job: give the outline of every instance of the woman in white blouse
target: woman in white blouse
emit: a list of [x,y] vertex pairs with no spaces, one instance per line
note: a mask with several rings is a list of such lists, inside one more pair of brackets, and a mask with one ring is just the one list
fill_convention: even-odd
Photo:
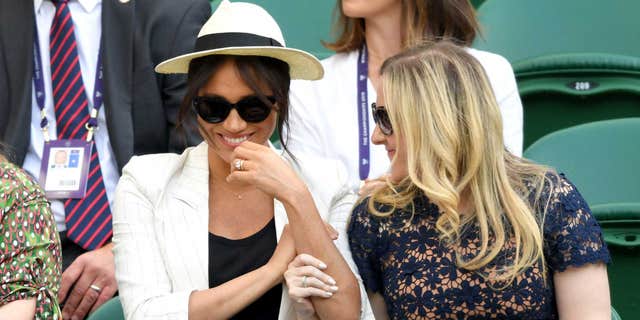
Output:
[[[194,52],[162,62],[155,70],[165,73],[188,73],[188,88],[179,116],[180,123],[195,109],[198,129],[205,142],[180,154],[163,154],[134,157],[125,168],[117,189],[113,219],[116,272],[123,308],[128,319],[288,319],[308,317],[325,319],[370,317],[370,309],[358,281],[346,239],[346,223],[354,200],[346,185],[346,173],[339,163],[297,154],[295,158],[280,154],[268,146],[268,140],[275,129],[282,130],[288,115],[288,95],[290,78],[317,79],[324,73],[319,61],[308,53],[286,47],[278,25],[266,11],[254,4],[223,1],[199,34]],[[305,303],[304,314],[298,314],[290,300],[290,290],[300,304]],[[280,286],[286,272],[287,290]]]
[[[443,38],[453,38],[461,45],[470,46],[479,30],[473,7],[468,0],[340,0],[336,2],[338,39],[327,47],[338,53],[322,61],[325,71],[324,79],[316,81],[293,81],[291,89],[291,100],[292,110],[288,135],[288,146],[293,153],[304,152],[338,159],[347,167],[351,187],[355,190],[359,188],[362,180],[378,178],[389,170],[389,160],[383,147],[369,144],[373,130],[373,118],[369,111],[371,103],[375,101],[380,84],[379,69],[385,59],[418,42]],[[499,55],[469,48],[468,52],[481,62],[488,75],[503,118],[505,147],[515,155],[521,156],[523,135],[522,108],[513,71],[508,61]]]

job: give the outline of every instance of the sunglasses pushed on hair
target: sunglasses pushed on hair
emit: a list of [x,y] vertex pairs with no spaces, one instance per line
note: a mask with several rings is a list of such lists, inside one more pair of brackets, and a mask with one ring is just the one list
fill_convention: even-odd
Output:
[[264,99],[255,95],[245,97],[236,103],[231,103],[223,97],[217,96],[198,96],[193,99],[193,105],[198,115],[205,121],[209,123],[216,124],[225,121],[232,109],[236,109],[240,117],[245,121],[251,123],[258,123],[264,121],[270,114],[274,107],[275,99],[273,96],[266,96]]
[[393,134],[393,129],[387,112],[384,106],[377,106],[375,102],[371,106],[372,113],[374,121],[379,128],[381,132],[385,135],[389,136],[389,135]]

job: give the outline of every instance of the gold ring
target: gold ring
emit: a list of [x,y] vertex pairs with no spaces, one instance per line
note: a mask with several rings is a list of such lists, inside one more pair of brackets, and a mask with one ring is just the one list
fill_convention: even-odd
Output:
[[94,284],[93,284],[89,286],[91,287],[90,288],[95,291],[99,293],[100,293],[102,289],[98,286]]

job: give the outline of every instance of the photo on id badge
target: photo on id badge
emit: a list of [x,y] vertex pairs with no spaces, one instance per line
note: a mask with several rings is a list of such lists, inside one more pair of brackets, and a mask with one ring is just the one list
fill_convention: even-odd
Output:
[[91,149],[91,142],[87,142],[82,140],[58,140],[46,142],[43,152],[43,158],[40,175],[40,183],[45,190],[47,197],[51,199],[74,198],[83,198],[85,194],[86,190]]

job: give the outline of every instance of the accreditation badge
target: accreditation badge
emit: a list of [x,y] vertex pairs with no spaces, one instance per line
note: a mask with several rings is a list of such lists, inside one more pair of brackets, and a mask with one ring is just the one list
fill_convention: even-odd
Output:
[[80,199],[84,197],[86,192],[90,162],[93,142],[77,139],[71,139],[69,140],[53,140],[45,143],[40,174],[40,183],[44,190],[48,199],[68,199],[66,198]]

